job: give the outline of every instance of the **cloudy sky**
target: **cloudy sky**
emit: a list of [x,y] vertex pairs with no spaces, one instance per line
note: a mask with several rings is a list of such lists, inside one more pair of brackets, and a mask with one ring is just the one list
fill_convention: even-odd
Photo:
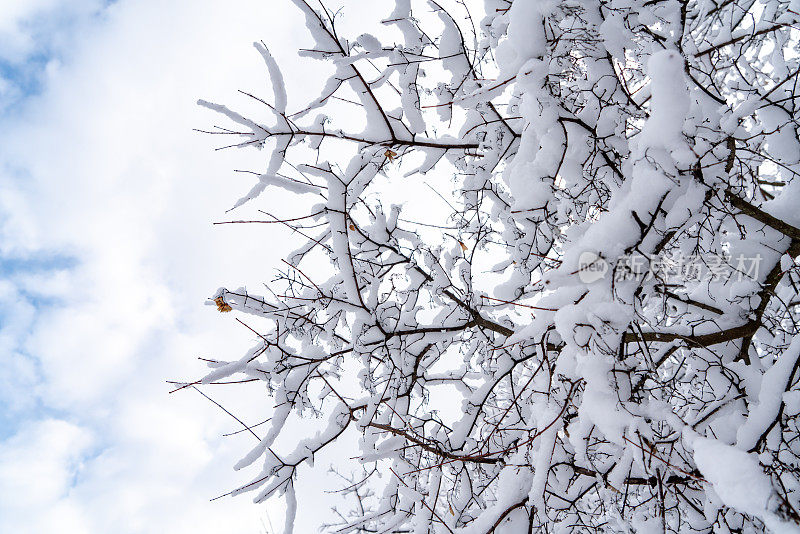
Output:
[[[281,503],[254,506],[247,496],[210,502],[210,498],[233,488],[248,475],[230,469],[250,444],[246,432],[223,439],[222,434],[237,430],[236,422],[193,390],[168,395],[166,380],[195,378],[204,373],[197,356],[237,359],[253,340],[243,327],[203,303],[219,287],[256,287],[268,279],[282,251],[290,247],[280,229],[212,225],[251,184],[233,168],[262,168],[266,154],[212,150],[220,141],[191,131],[212,125],[216,118],[194,104],[200,98],[245,106],[236,89],[270,95],[266,71],[251,42],[263,39],[283,65],[289,65],[290,103],[315,90],[294,52],[304,39],[302,21],[287,2],[256,0],[1,0],[0,5],[0,391],[0,533],[171,533],[270,532],[281,524]],[[218,386],[203,391],[250,422],[269,414],[269,401],[261,390],[231,392]]]

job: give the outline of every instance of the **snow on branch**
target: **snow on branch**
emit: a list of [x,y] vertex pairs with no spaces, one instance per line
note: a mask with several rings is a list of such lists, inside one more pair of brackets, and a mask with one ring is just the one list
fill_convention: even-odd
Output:
[[[263,43],[256,43],[271,80],[272,98],[243,94],[263,106],[267,120],[246,117],[228,107],[199,101],[229,124],[208,132],[234,139],[233,147],[269,147],[271,156],[250,190],[233,207],[259,202],[268,218],[226,221],[283,225],[296,245],[262,296],[221,288],[208,303],[259,323],[248,328],[258,342],[244,357],[210,361],[210,372],[189,385],[262,381],[270,395],[268,430],[257,433],[237,419],[257,440],[236,467],[262,466],[259,472],[231,493],[255,492],[256,501],[283,495],[287,504],[286,533],[303,510],[308,467],[343,439],[359,443],[351,458],[337,458],[333,469],[345,484],[324,527],[328,532],[502,533],[543,532],[800,532],[800,143],[798,139],[800,50],[797,2],[780,0],[668,1],[623,0],[538,2],[523,0],[398,0],[387,4],[378,32],[345,37],[336,24],[360,13],[319,2],[295,0],[314,43],[301,54],[330,65],[318,97],[293,110],[281,69]],[[277,205],[259,194],[273,187],[296,196],[296,204]]]

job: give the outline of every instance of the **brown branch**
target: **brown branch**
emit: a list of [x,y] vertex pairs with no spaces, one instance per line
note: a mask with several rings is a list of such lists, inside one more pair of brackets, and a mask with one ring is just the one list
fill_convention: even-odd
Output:
[[729,45],[734,44],[744,39],[751,38],[777,30],[784,27],[790,27],[790,25],[781,23],[758,31],[737,37],[731,39],[722,43],[710,47],[694,54],[694,57],[701,57]]
[[735,194],[731,190],[726,190],[724,194],[726,198],[732,205],[743,213],[795,240],[800,240],[800,229],[766,212]]

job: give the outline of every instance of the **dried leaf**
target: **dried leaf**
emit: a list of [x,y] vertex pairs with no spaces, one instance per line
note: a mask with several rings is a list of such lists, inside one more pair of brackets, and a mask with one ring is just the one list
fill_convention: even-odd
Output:
[[232,307],[225,302],[221,296],[216,298],[215,297],[214,301],[217,306],[218,311],[221,312],[228,312],[232,311]]
[[391,161],[394,161],[394,159],[397,155],[398,154],[390,149],[387,149],[383,155]]

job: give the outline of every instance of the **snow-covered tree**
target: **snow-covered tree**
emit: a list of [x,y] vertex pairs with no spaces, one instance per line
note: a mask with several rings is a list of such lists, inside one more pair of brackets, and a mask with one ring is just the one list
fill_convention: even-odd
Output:
[[[302,465],[345,436],[357,436],[360,449],[340,465],[353,506],[327,527],[330,532],[490,533],[565,532],[800,532],[800,263],[800,144],[798,140],[800,1],[792,0],[387,0],[382,31],[356,36],[340,35],[341,13],[311,0],[294,0],[314,41],[300,53],[324,63],[319,97],[300,110],[289,110],[281,69],[262,42],[255,45],[266,63],[274,95],[253,97],[264,107],[258,118],[201,100],[231,123],[211,132],[235,138],[234,146],[268,148],[269,160],[237,207],[276,187],[297,195],[296,216],[267,218],[289,228],[298,245],[264,296],[222,288],[212,298],[220,310],[262,317],[254,348],[238,360],[214,360],[202,384],[239,379],[263,381],[275,405],[270,420],[236,468],[261,463],[261,473],[232,493],[255,492],[255,501],[285,495],[289,533],[297,510],[295,486],[304,483]],[[286,450],[273,447],[297,416],[315,429]]]

